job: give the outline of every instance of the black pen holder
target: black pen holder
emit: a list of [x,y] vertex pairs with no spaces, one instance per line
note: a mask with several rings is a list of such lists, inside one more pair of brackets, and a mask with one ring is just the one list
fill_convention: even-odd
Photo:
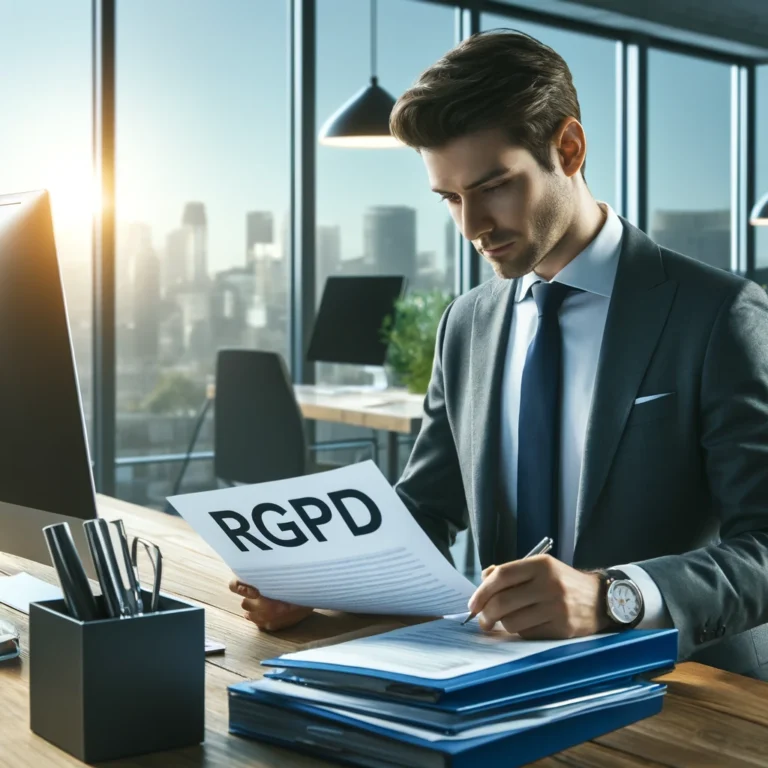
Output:
[[[62,599],[30,604],[30,725],[33,732],[82,761],[89,763],[199,744],[204,738],[205,672],[205,640],[204,609],[160,595],[158,611],[120,620],[113,618],[84,622],[71,618]],[[143,592],[145,606],[149,605],[150,593]],[[96,598],[103,611],[103,598]]]

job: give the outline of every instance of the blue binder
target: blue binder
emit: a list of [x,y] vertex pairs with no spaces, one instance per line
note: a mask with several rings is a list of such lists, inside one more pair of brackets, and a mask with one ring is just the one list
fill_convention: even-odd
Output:
[[660,630],[632,630],[555,648],[527,657],[461,676],[440,680],[369,669],[278,657],[266,660],[262,664],[278,668],[265,676],[327,689],[407,702],[420,706],[467,714],[552,695],[561,695],[577,689],[584,689],[612,681],[625,680],[661,673],[674,667],[677,656],[677,629]]
[[[251,738],[255,738],[354,765],[384,765],[420,768],[471,768],[478,765],[502,765],[515,768],[661,712],[665,685],[644,682],[594,703],[562,707],[553,714],[516,718],[492,725],[480,726],[449,735],[418,727],[399,728],[391,721],[321,704],[296,700],[290,696],[264,695],[256,684],[240,683],[229,687],[230,732]],[[282,683],[287,690],[293,687],[290,683]]]

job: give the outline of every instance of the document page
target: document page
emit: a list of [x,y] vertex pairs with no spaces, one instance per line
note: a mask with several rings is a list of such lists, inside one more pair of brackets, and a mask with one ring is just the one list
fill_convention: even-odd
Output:
[[475,586],[451,566],[418,525],[387,480],[371,460],[339,469],[286,480],[171,497],[168,500],[224,560],[240,580],[252,585],[267,597],[311,607],[363,613],[438,616],[465,612]]
[[649,692],[639,687],[622,690],[598,700],[586,699],[560,708],[543,709],[534,714],[515,717],[489,724],[477,726],[457,733],[447,734],[427,728],[360,713],[351,713],[345,710],[330,706],[325,708],[331,712],[349,718],[368,723],[379,728],[412,736],[432,742],[469,740],[502,734],[508,734],[536,727],[540,727],[548,723],[576,716],[580,713],[647,697]]
[[15,575],[0,578],[0,602],[28,615],[30,608],[30,603],[61,599],[63,594],[60,588],[43,581],[24,572]]
[[318,662],[351,667],[360,667],[436,680],[447,679],[487,669],[551,649],[600,637],[609,637],[608,633],[564,640],[524,640],[501,629],[495,629],[489,632],[482,631],[476,619],[463,626],[459,617],[450,617],[321,648],[285,654],[279,658],[305,662]]

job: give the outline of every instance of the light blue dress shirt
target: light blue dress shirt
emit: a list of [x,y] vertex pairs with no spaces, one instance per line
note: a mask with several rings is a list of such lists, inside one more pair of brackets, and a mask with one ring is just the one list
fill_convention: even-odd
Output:
[[[587,425],[605,324],[617,268],[623,232],[621,221],[609,205],[601,202],[600,207],[608,213],[603,226],[593,241],[552,279],[581,290],[566,297],[559,311],[562,342],[563,390],[562,394],[559,517],[559,547],[561,560],[571,565],[575,542],[575,521]],[[517,508],[518,429],[522,375],[528,348],[536,333],[538,313],[530,288],[543,279],[531,271],[517,282],[503,379],[501,405],[501,487],[510,511]],[[671,627],[672,623],[656,583],[641,566],[629,564],[617,566],[634,580],[642,592],[645,605],[645,614],[639,628]]]

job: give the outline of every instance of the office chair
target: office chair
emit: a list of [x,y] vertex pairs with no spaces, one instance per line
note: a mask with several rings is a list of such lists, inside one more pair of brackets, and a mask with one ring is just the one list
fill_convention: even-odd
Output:
[[271,352],[241,349],[223,349],[218,352],[216,370],[216,396],[214,420],[214,468],[216,477],[230,484],[251,484],[293,477],[333,468],[333,465],[319,465],[310,459],[310,452],[366,447],[370,450],[374,461],[378,463],[378,445],[374,438],[322,442],[308,445],[302,416],[285,363],[281,355]]

